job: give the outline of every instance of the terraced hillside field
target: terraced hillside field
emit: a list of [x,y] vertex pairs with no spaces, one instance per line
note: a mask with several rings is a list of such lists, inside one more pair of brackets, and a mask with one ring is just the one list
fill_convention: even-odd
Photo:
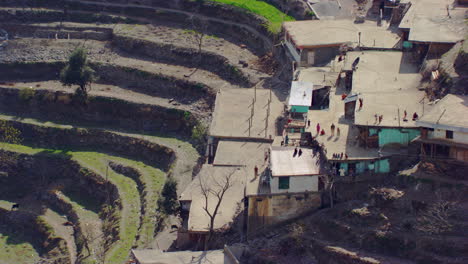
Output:
[[[281,77],[289,69],[281,49],[274,46],[281,21],[292,19],[264,2],[198,1],[156,1],[12,1],[0,1],[0,27],[8,33],[10,39],[1,43],[0,58],[0,184],[0,263],[16,264],[29,263],[126,263],[132,248],[150,248],[156,245],[155,238],[168,216],[158,206],[161,190],[167,178],[172,177],[177,181],[179,194],[189,184],[204,162],[206,131],[210,123],[217,92],[234,89],[270,89],[282,95],[285,82]],[[85,101],[80,101],[75,93],[76,86],[62,86],[60,73],[67,63],[69,56],[77,48],[84,48],[95,76]],[[12,144],[8,137],[12,132],[20,139]]]

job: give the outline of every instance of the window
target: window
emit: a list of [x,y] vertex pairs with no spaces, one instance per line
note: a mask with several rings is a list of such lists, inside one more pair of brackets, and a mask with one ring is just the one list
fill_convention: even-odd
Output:
[[279,181],[278,188],[281,189],[289,189],[289,179],[290,181],[289,177],[279,177]]
[[453,139],[453,131],[447,130],[446,131],[446,138],[449,139]]

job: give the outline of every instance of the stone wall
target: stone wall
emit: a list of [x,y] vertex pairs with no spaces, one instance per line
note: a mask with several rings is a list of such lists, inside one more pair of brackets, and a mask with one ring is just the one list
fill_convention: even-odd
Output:
[[[94,13],[72,12],[67,12],[66,16],[62,10],[34,9],[2,9],[0,12],[0,22],[5,23],[29,23],[33,22],[38,23],[43,23],[65,21],[83,23],[103,23],[107,24],[112,23],[137,23],[137,20],[126,17]],[[3,7],[5,4],[2,4]]]
[[59,28],[51,26],[38,26],[22,24],[10,24],[0,24],[0,28],[6,30],[10,36],[15,37],[25,37],[57,39],[90,39],[102,41],[108,40],[112,38],[112,29],[103,28],[83,27],[63,27]]
[[[178,101],[182,102],[187,101],[191,101],[203,99],[210,107],[214,104],[216,94],[215,89],[218,87],[209,87],[203,84],[173,77],[161,75],[134,68],[103,63],[89,63],[99,76],[98,83],[111,84],[118,86],[124,86],[129,89],[142,93],[154,96],[166,98],[174,98]],[[138,45],[126,44],[120,43],[119,47],[141,55],[144,55],[143,47]],[[164,53],[158,46],[145,46],[149,50],[159,50],[153,53]],[[175,58],[171,59],[167,59],[167,63],[175,62]],[[113,43],[121,42],[117,40]],[[168,54],[169,58],[172,55]]]
[[[216,93],[212,88],[200,83],[163,75],[129,67],[97,62],[89,62],[90,66],[94,69],[97,77],[96,83],[109,84],[125,87],[136,92],[164,98],[174,98],[180,102],[199,100],[203,100],[210,109],[214,104]],[[64,61],[51,61],[49,62],[26,62],[0,63],[0,72],[4,73],[0,78],[0,84],[15,80],[24,81],[30,80],[35,81],[40,81],[55,80],[59,79],[59,74],[65,65]]]
[[33,241],[27,241],[33,243],[38,242],[38,243],[44,251],[42,257],[46,259],[48,258],[55,264],[70,264],[70,256],[64,238],[53,236],[54,234],[50,233],[50,227],[43,222],[38,220],[37,215],[30,212],[22,211],[10,211],[0,208],[0,224],[10,226],[23,233],[27,234]]
[[[10,11],[0,11],[0,22],[55,22],[63,20],[68,21],[86,23],[145,23],[149,21],[166,23],[171,22],[184,25],[190,25],[189,21],[191,14],[187,12],[199,13],[217,19],[211,19],[206,21],[208,34],[212,34],[221,36],[235,42],[246,43],[255,52],[261,55],[272,48],[271,44],[267,39],[273,40],[275,36],[271,35],[264,26],[268,21],[243,9],[228,5],[224,5],[219,3],[207,2],[202,4],[192,1],[181,0],[173,1],[161,0],[163,1],[153,1],[146,3],[155,8],[149,8],[134,6],[130,7],[116,6],[104,6],[92,3],[69,3],[68,10],[79,10],[95,12],[95,14],[68,11],[66,17],[62,11],[63,5],[60,1],[54,0],[40,3],[33,0],[28,1],[33,3],[27,6],[44,7],[58,7],[61,9],[56,11],[46,10],[18,10],[14,12]],[[4,6],[11,6],[20,7],[17,1],[10,1],[10,4],[6,3],[2,4]],[[250,30],[243,26],[248,25],[257,30],[257,32]],[[104,12],[112,13],[116,16],[101,14]],[[158,7],[168,8],[170,10],[154,9]],[[236,23],[225,23],[226,19]],[[145,21],[138,20],[145,17]],[[117,17],[119,16],[131,16],[129,17]],[[119,3],[117,0],[112,3]],[[141,4],[143,1],[136,1]],[[94,1],[98,3],[103,1]],[[179,9],[184,12],[178,12]]]
[[248,233],[258,232],[266,227],[280,223],[294,218],[317,209],[321,206],[321,197],[320,193],[300,193],[296,194],[288,194],[264,196],[255,196],[249,197],[248,214]]
[[119,35],[116,35],[113,40],[113,44],[125,51],[134,53],[143,56],[147,56],[166,63],[173,64],[178,64],[193,68],[199,67],[205,70],[213,72],[232,83],[241,85],[245,87],[249,87],[253,85],[240,69],[230,64],[225,57],[208,51],[202,51],[202,56],[199,56],[197,50],[190,48],[178,47],[173,45],[158,43],[140,39],[131,38]]
[[[220,3],[219,2],[205,1],[177,0],[173,1],[161,0],[116,0],[111,3],[141,5],[166,8],[171,9],[181,10],[185,12],[191,12],[201,14],[210,17],[247,25],[257,30],[266,36],[270,35],[265,26],[267,20],[259,16],[244,9],[237,7]],[[133,6],[123,8],[135,13],[137,9],[140,12],[146,8],[142,7]],[[71,8],[80,8],[86,7],[82,4],[69,2]],[[108,1],[105,0],[94,0],[93,2],[104,4]],[[116,9],[115,7],[107,6],[103,9],[108,10]],[[93,8],[104,8],[99,5],[94,5]],[[93,4],[86,4],[89,7]]]
[[117,154],[123,156],[128,156],[143,161],[149,165],[160,168],[163,170],[168,170],[175,158],[175,153],[169,148],[142,139],[121,135],[107,131],[98,129],[69,128],[49,127],[35,125],[14,121],[7,122],[20,131],[24,144],[47,148],[58,148],[67,147],[83,149],[98,150],[104,152]]
[[0,111],[17,115],[24,115],[35,118],[51,121],[66,122],[64,123],[76,122],[91,126],[123,128],[134,131],[143,131],[151,133],[156,133],[177,134],[179,137],[184,136],[190,136],[192,127],[197,123],[197,119],[188,112],[180,110],[161,107],[154,105],[138,104],[112,98],[97,96],[96,97],[90,96],[86,104],[76,102],[72,93],[59,92],[55,92],[47,90],[35,90],[34,94],[31,98],[25,99],[20,97],[20,90],[13,88],[0,88]]

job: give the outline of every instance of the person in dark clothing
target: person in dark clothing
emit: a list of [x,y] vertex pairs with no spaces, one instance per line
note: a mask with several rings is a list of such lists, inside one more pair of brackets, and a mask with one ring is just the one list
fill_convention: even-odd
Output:
[[307,126],[310,127],[310,120],[307,121]]
[[335,128],[334,122],[333,124],[332,122],[331,129],[331,136],[334,136]]
[[293,154],[293,158],[294,156],[295,158],[298,153],[298,149],[296,147]]
[[298,156],[299,158],[301,156],[303,152],[302,153],[302,149],[299,149]]
[[415,121],[419,118],[418,114],[415,112],[413,115],[413,116],[412,120]]

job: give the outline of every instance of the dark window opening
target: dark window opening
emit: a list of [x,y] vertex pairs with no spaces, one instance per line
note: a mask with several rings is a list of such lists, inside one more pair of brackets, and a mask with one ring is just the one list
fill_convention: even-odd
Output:
[[453,139],[453,131],[447,130],[446,131],[446,138],[449,139]]
[[278,188],[281,189],[289,189],[289,183],[290,185],[289,178],[290,177],[279,177],[279,181]]

